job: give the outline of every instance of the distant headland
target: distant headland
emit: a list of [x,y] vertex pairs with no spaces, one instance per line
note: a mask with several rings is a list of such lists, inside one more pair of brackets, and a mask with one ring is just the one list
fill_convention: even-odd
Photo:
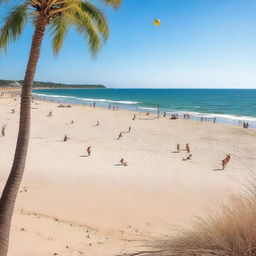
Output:
[[[93,84],[67,84],[50,82],[34,81],[34,83],[33,88],[36,89],[59,89],[57,88],[66,89],[70,88],[73,89],[102,89],[107,88],[103,85]],[[17,88],[21,87],[23,81],[21,80],[0,80],[0,87],[4,87]]]

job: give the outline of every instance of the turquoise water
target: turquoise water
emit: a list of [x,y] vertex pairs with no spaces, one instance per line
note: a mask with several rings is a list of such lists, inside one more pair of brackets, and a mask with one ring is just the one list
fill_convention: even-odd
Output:
[[222,122],[235,124],[239,124],[239,121],[245,121],[250,123],[250,127],[256,128],[256,90],[249,90],[210,89],[47,89],[43,90],[35,90],[33,94],[50,100],[49,96],[57,102],[84,104],[91,104],[95,102],[97,106],[104,107],[108,107],[109,104],[113,105],[117,105],[121,108],[130,110],[145,111],[156,113],[158,104],[161,112],[167,112],[167,114],[176,113],[182,114],[189,113],[193,119],[199,120],[201,117],[205,117],[207,121],[212,121],[213,117],[216,117],[218,122]]

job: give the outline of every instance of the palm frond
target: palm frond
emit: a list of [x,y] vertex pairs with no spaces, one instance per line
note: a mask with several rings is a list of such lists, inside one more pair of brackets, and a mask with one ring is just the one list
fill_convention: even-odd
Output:
[[16,40],[21,34],[22,32],[27,19],[27,12],[26,14],[27,8],[27,4],[22,4],[24,5],[19,5],[13,8],[8,14],[4,20],[3,26],[1,27],[0,32],[0,49],[3,48],[6,52],[7,48],[7,45],[12,42]]
[[90,16],[96,24],[105,41],[108,39],[109,32],[108,25],[106,18],[102,11],[101,11],[95,7],[95,6],[90,3],[86,1],[85,2],[81,2],[81,7],[82,11],[90,15]]
[[52,30],[53,40],[52,44],[55,56],[56,54],[57,56],[62,46],[63,42],[68,30],[69,24],[68,19],[65,15],[55,16],[51,23],[50,28]]
[[78,32],[79,33],[85,36],[89,44],[90,51],[93,57],[94,56],[95,56],[101,47],[100,32],[97,28],[97,27],[90,15],[78,7],[76,9],[74,6],[73,10],[69,11],[70,12],[65,14],[69,16],[69,17],[72,22],[75,26]]
[[106,4],[111,6],[116,9],[121,5],[122,1],[123,0],[99,0],[102,2]]

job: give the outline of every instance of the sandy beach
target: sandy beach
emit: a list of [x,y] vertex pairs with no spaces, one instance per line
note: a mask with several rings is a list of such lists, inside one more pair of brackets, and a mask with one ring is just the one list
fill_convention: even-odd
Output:
[[[172,227],[179,225],[188,225],[194,216],[212,212],[224,201],[228,200],[231,195],[241,193],[251,177],[256,165],[256,130],[244,129],[235,126],[188,120],[172,120],[162,117],[157,119],[153,116],[147,116],[143,113],[137,113],[137,118],[132,122],[133,112],[120,110],[118,111],[74,105],[70,108],[58,108],[56,103],[34,101],[32,108],[32,126],[27,163],[24,177],[17,201],[13,220],[9,256],[38,256],[55,255],[68,256],[73,255],[112,256],[134,251],[147,240],[162,235],[172,235]],[[6,96],[0,98],[0,126],[7,124],[6,137],[0,137],[1,152],[0,157],[0,189],[2,190],[12,163],[18,129],[19,113],[19,99]],[[177,142],[184,149],[186,143],[190,143],[192,158],[189,162],[181,160],[188,155],[184,150],[175,154]],[[231,160],[226,169],[221,171],[221,161],[227,154],[231,154]],[[126,167],[118,165],[122,157],[129,163]],[[92,152],[90,157],[86,157],[86,148],[91,145]],[[118,141],[117,137],[122,130],[124,136]],[[69,137],[68,142],[63,142],[64,134]],[[53,117],[46,116],[52,110]],[[98,119],[101,126],[95,126]],[[126,132],[131,125],[131,133]],[[15,108],[15,114],[10,112]]]

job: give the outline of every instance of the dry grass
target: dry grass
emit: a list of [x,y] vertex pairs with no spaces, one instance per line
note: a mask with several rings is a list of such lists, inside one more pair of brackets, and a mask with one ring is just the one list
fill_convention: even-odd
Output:
[[174,238],[157,241],[150,245],[151,251],[143,251],[130,255],[156,256],[214,256],[256,256],[256,186],[250,188],[250,194],[245,198],[233,198],[229,206],[224,206],[213,216],[201,219],[197,218],[193,223],[192,227],[188,228],[183,228],[179,230],[179,234]]

